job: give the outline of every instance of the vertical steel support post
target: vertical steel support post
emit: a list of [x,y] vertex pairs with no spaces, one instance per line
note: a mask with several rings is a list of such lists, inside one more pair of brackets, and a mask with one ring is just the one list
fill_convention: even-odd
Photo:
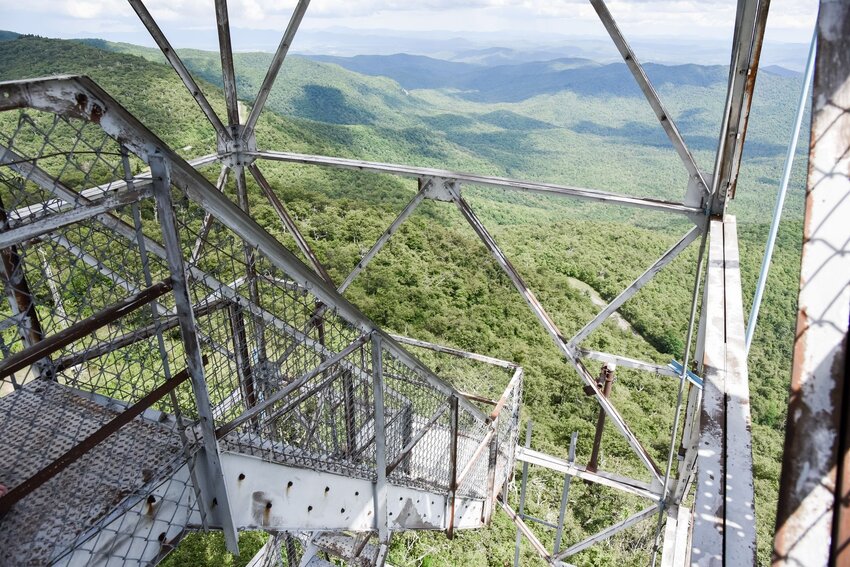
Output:
[[[187,435],[185,422],[179,405],[179,401],[173,389],[168,392],[169,400],[172,406],[189,472],[192,483],[193,493],[199,502],[203,501],[198,474],[192,456],[192,449]],[[136,231],[136,240],[138,247],[146,286],[150,287],[153,283],[142,224],[141,212],[138,203],[133,203],[132,208],[133,225]],[[169,363],[160,316],[162,308],[156,301],[152,301],[150,305],[152,318],[157,327],[155,333],[159,353],[162,358],[163,370],[166,380],[171,379],[172,375]],[[129,152],[122,145],[121,150],[122,164],[128,189],[132,189],[133,181],[129,158]],[[202,505],[200,509],[201,523],[204,529],[208,529],[209,525],[208,511]]]
[[228,317],[231,329],[237,373],[243,398],[245,409],[249,409],[255,405],[257,400],[246,331],[244,310],[237,304],[231,302],[228,306]]
[[235,129],[239,124],[238,101],[230,30],[227,0],[215,0],[215,7],[222,74],[222,80],[228,119],[228,125],[231,131],[231,138],[235,137],[237,133]]
[[[559,510],[559,514],[552,555],[555,556],[559,553],[561,544],[566,511],[567,507],[572,476],[565,473]],[[576,456],[576,449],[578,432],[572,432],[568,456],[568,462],[573,466]],[[605,413],[600,411],[601,415]],[[526,462],[523,466],[527,466]]]
[[[406,448],[413,438],[414,415],[412,403],[406,403],[402,410],[401,422],[402,438],[401,446]],[[410,452],[404,458],[401,464],[402,470],[405,474],[410,474]]]
[[791,387],[774,547],[774,566],[850,564],[850,396],[847,354],[850,316],[850,242],[847,225],[850,214],[850,23],[850,2],[821,0],[817,26],[818,40],[814,75],[811,132],[797,324],[793,358]]
[[374,415],[376,479],[374,502],[376,526],[381,544],[388,544],[390,536],[389,532],[387,510],[387,482],[386,473],[387,465],[384,393],[382,339],[380,333],[373,333],[371,341]]
[[733,41],[727,94],[712,178],[710,209],[710,214],[723,215],[728,201],[734,194],[747,127],[770,1],[766,0],[738,0],[735,31]]
[[481,521],[485,524],[489,522],[494,509],[498,489],[495,484],[498,450],[498,423],[500,418],[499,418],[491,425],[495,428],[495,433],[492,438],[489,445],[487,483],[486,497],[482,511]]
[[453,395],[449,397],[450,411],[450,439],[449,472],[450,486],[445,515],[447,519],[447,537],[452,540],[454,533],[454,526],[456,495],[458,487],[457,455],[459,427],[459,406],[457,396]]
[[[590,459],[586,468],[587,471],[596,472],[598,468],[598,461],[606,415],[603,409],[600,408],[596,426],[595,435]],[[615,373],[616,365],[607,363],[602,366],[599,379],[602,384],[602,393],[605,398],[609,398],[612,387],[616,377]]]
[[[671,500],[671,495],[676,493],[675,489],[671,490],[670,485],[685,391],[688,385],[687,377],[691,359],[692,343],[698,323],[699,294],[702,281],[703,264],[709,231],[709,222],[706,216],[706,222],[703,226],[702,235],[695,271],[690,310],[684,346],[683,362],[677,392],[677,398],[670,438],[667,461],[662,487],[662,499],[660,503],[651,563],[655,567],[661,542],[661,533],[664,522],[664,511],[670,506],[680,502]],[[726,275],[724,271],[725,282],[730,295],[723,300],[731,307],[724,307],[725,322],[724,331],[728,331],[729,352],[732,353],[737,345],[735,333],[743,322],[742,304],[740,300],[741,289],[738,265],[734,264]],[[746,423],[747,433],[749,433],[749,394],[746,382],[746,359],[743,359],[743,370],[736,367],[728,370],[736,376],[732,384],[738,384],[729,391],[736,399],[728,404],[739,409],[745,407]],[[732,250],[735,256],[734,262],[737,262],[737,237],[734,231],[734,219],[731,220],[732,230],[728,248],[730,252],[729,266],[733,265]],[[737,433],[742,445],[749,445],[749,435]],[[736,421],[737,412],[733,411],[736,415],[730,420],[734,431],[742,425]],[[749,481],[752,486],[752,458],[750,450],[749,459]],[[742,473],[735,483],[741,486],[747,481]],[[735,464],[743,464],[745,459],[732,458]],[[736,400],[740,394],[746,394],[746,400]],[[730,354],[729,358],[740,364],[740,361]],[[747,537],[746,530],[742,530],[743,538]],[[745,467],[735,470],[743,472]],[[724,260],[726,251],[724,239]],[[748,503],[752,506],[752,500]]]
[[[0,251],[0,255],[3,277],[11,311],[14,316],[20,315],[19,332],[25,346],[30,347],[43,339],[44,335],[35,307],[33,296],[28,284],[24,271],[24,266],[16,246],[11,246]],[[0,201],[0,233],[8,229],[7,213],[1,199]],[[43,376],[40,363],[34,369],[39,376]]]
[[[527,461],[523,461],[522,472],[522,478],[520,490],[520,498],[516,516],[521,519],[523,517],[526,495],[528,475],[528,469],[529,465]],[[519,567],[520,552],[520,548],[522,540],[522,533],[519,527],[517,527],[516,534],[514,561],[513,563],[514,567]],[[533,423],[530,419],[527,423],[525,446],[529,450],[531,446],[531,440]]]
[[232,515],[219,455],[214,423],[204,370],[200,345],[198,339],[187,279],[171,197],[170,173],[163,157],[154,154],[149,158],[152,176],[153,188],[168,266],[171,276],[176,309],[185,352],[187,369],[189,373],[199,418],[203,450],[200,463],[201,492],[204,497],[201,505],[205,507],[209,518],[223,529],[227,549],[238,555],[238,536]]
[[285,544],[287,563],[287,567],[297,567],[298,561],[297,550],[295,544],[295,539],[289,532],[285,532]]
[[[244,253],[246,268],[245,268],[251,302],[260,307],[262,306],[256,279],[256,255],[254,250],[247,242],[243,242]],[[236,166],[234,170],[237,190],[238,207],[247,214],[250,214],[250,210],[244,166]],[[257,346],[257,357],[260,362],[267,361],[267,354],[264,325],[257,318],[253,317],[255,339]]]
[[355,390],[351,372],[345,370],[342,375],[343,397],[343,409],[345,432],[345,446],[346,448],[345,455],[352,456],[356,454],[357,446],[357,424],[355,406]]

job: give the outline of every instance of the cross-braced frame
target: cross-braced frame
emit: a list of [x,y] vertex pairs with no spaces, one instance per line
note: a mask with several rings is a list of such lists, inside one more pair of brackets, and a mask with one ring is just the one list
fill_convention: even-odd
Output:
[[[226,0],[215,0],[226,116],[220,118],[141,0],[128,1],[217,134],[218,153],[185,163],[88,79],[53,79],[0,85],[0,109],[28,108],[56,115],[54,125],[22,117],[31,137],[49,140],[56,127],[70,127],[106,170],[97,177],[91,165],[77,166],[83,177],[72,188],[47,162],[46,144],[29,156],[10,144],[0,147],[0,172],[13,171],[10,195],[36,194],[1,206],[4,215],[0,244],[11,313],[3,327],[17,332],[17,346],[5,345],[3,365],[15,391],[25,389],[33,377],[67,385],[55,377],[93,359],[145,341],[160,354],[165,376],[173,392],[179,386],[175,379],[191,384],[191,403],[182,406],[178,395],[155,389],[160,396],[124,401],[150,404],[171,395],[174,432],[179,433],[173,468],[182,472],[183,492],[193,491],[198,505],[173,497],[192,519],[182,525],[223,528],[229,548],[236,550],[236,531],[245,525],[256,525],[277,533],[263,553],[279,556],[285,531],[301,536],[306,555],[324,548],[318,542],[334,531],[377,531],[374,561],[384,560],[393,522],[388,519],[387,491],[401,487],[445,493],[445,518],[423,523],[424,529],[471,527],[471,520],[455,510],[460,496],[479,507],[475,520],[486,523],[501,492],[500,504],[546,562],[554,564],[645,519],[657,517],[651,552],[654,563],[663,546],[665,564],[684,564],[690,520],[681,508],[694,479],[698,452],[701,470],[723,479],[714,490],[697,490],[697,512],[693,518],[694,561],[710,563],[716,557],[755,558],[754,524],[746,366],[740,359],[732,369],[728,357],[735,357],[733,340],[715,331],[737,325],[736,299],[716,290],[738,288],[734,220],[724,214],[734,193],[769,2],[741,0],[738,5],[727,99],[711,174],[700,167],[603,0],[590,1],[687,171],[682,200],[651,199],[553,183],[539,182],[258,148],[254,131],[310,1],[299,0],[247,117],[240,117]],[[574,464],[516,447],[522,371],[514,365],[407,338],[386,336],[341,295],[379,253],[424,199],[452,204],[486,248],[651,478],[650,483],[576,468]],[[572,337],[565,336],[464,196],[464,185],[633,207],[688,219],[693,227]],[[416,178],[419,190],[343,281],[335,282],[259,166],[264,160]],[[376,494],[373,519],[316,525],[301,516],[302,524],[272,519],[273,511],[246,523],[238,510],[232,510],[231,466],[221,452],[248,454],[270,461],[372,482]],[[550,553],[508,503],[508,492],[502,488],[511,475],[514,459],[543,466],[648,499],[649,507],[581,542],[570,542]],[[695,241],[698,247],[681,364],[663,365],[586,348],[585,339]],[[589,360],[613,364],[670,378],[676,402],[666,462],[657,463],[588,368]],[[43,281],[32,284],[20,252],[30,248],[58,251],[130,295],[106,299],[92,317],[74,316],[63,306],[65,287],[44,262]],[[491,413],[449,386],[404,350],[403,343],[506,368],[512,377]],[[302,263],[250,218],[247,174],[256,182],[309,266]],[[132,261],[107,262],[67,227],[95,226],[105,237],[134,244]],[[101,336],[83,350],[62,351],[131,310],[149,309],[150,319],[122,332]],[[35,300],[50,294],[54,308],[46,329]],[[158,240],[147,235],[144,202],[158,222]],[[216,168],[218,178],[215,188],[195,168]],[[228,178],[234,178],[237,205],[223,194]],[[190,415],[197,439],[186,438],[182,415]],[[727,522],[744,535],[725,538]],[[92,141],[85,128],[102,131],[100,141]],[[446,458],[436,463],[422,459],[440,453]],[[265,505],[270,512],[277,501],[270,495]],[[725,508],[733,492],[737,509]],[[137,274],[126,274],[128,265],[140,266]],[[728,404],[730,391],[743,403]],[[179,329],[180,342],[166,335]],[[57,148],[57,156],[77,151]],[[741,450],[728,451],[729,439]],[[31,286],[45,284],[41,295]]]

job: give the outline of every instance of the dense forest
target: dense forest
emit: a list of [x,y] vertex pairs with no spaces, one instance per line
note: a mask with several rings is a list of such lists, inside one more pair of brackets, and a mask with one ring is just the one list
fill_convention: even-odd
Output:
[[[637,87],[624,86],[623,65],[605,66],[582,60],[541,63],[521,81],[515,69],[465,71],[438,60],[357,62],[317,61],[291,55],[286,62],[258,127],[258,145],[263,148],[396,162],[584,186],[634,195],[681,199],[688,177]],[[571,433],[578,431],[578,461],[589,458],[597,407],[585,395],[576,376],[474,234],[451,204],[426,201],[402,229],[345,294],[384,329],[518,362],[526,371],[523,420],[534,420],[533,448],[565,457]],[[570,336],[598,312],[587,287],[607,301],[614,297],[689,229],[686,220],[644,211],[469,186],[464,194],[562,330]],[[89,75],[166,142],[187,158],[215,151],[213,131],[157,50],[93,40],[75,42],[2,34],[0,46],[0,80],[73,73]],[[798,280],[804,165],[796,169],[749,364],[760,562],[768,564],[776,505]],[[263,162],[260,166],[337,283],[341,281],[414,194],[416,183],[391,177]],[[745,303],[753,294],[800,78],[763,73],[759,77],[738,191],[730,210],[738,216]],[[628,325],[607,322],[589,337],[590,347],[662,363],[681,358],[696,254],[694,245],[619,310]],[[714,67],[654,65],[648,71],[704,170],[711,170],[727,70]],[[489,529],[462,533],[451,543],[441,534],[409,533],[394,538],[390,561],[393,565],[506,565],[513,558],[514,524],[498,513]],[[620,369],[612,399],[657,461],[665,460],[676,395],[674,380]],[[600,487],[574,483],[564,539],[574,542],[640,509],[641,502]],[[570,559],[579,565],[645,565],[653,527],[647,521]],[[229,557],[216,535],[188,538],[168,560],[171,565],[244,564],[262,541],[262,534],[247,533],[240,558]],[[532,468],[529,514],[551,520],[556,517],[562,476]],[[223,111],[218,55],[188,49],[180,52],[218,111]],[[250,104],[263,78],[271,54],[239,53],[235,55],[240,99]],[[642,478],[642,469],[623,439],[610,426],[605,432],[601,467]],[[289,246],[292,241],[257,187],[249,183],[252,216]],[[402,71],[418,64],[429,69],[430,82],[408,83]],[[523,547],[523,564],[536,564],[532,550]]]

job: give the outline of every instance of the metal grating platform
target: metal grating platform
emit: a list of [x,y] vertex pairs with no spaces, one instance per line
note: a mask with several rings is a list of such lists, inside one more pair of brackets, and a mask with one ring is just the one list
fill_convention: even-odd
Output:
[[[71,546],[80,535],[127,499],[141,495],[142,487],[172,473],[173,464],[182,464],[183,454],[179,436],[171,423],[157,423],[141,415],[88,452],[84,456],[15,505],[0,522],[0,565],[44,565],[56,559]],[[104,398],[110,407],[68,387],[46,380],[36,380],[10,395],[0,398],[0,452],[3,456],[0,472],[0,483],[13,488],[36,473],[120,413],[120,403]]]

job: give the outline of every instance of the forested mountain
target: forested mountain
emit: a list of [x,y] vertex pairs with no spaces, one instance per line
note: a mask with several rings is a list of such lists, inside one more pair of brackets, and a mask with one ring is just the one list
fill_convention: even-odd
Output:
[[[287,59],[258,127],[258,144],[264,148],[405,163],[563,183],[644,196],[681,199],[688,177],[624,65],[569,59],[486,66],[403,55],[382,57]],[[426,201],[346,294],[378,324],[401,333],[515,361],[526,367],[524,419],[535,420],[534,448],[565,456],[571,432],[579,431],[579,461],[589,457],[596,412],[568,367],[507,280],[451,205]],[[655,213],[468,187],[468,199],[565,333],[574,333],[597,312],[582,283],[609,301],[686,231],[687,222]],[[0,80],[73,73],[88,74],[157,134],[187,157],[214,152],[214,136],[195,104],[157,50],[96,40],[76,42],[4,34],[0,49]],[[798,167],[750,362],[760,559],[768,562],[775,510],[798,277],[804,167]],[[413,182],[379,176],[288,165],[262,164],[263,170],[338,283],[416,191]],[[738,195],[731,209],[739,215],[746,302],[753,290],[800,79],[767,72],[759,76]],[[631,329],[608,322],[590,337],[589,346],[665,363],[682,355],[695,250],[690,249],[620,310]],[[650,65],[647,70],[703,168],[711,170],[727,74],[725,67]],[[462,533],[451,543],[441,535],[409,534],[395,538],[390,561],[395,565],[504,565],[513,554],[513,524],[498,513],[492,529]],[[622,370],[612,398],[649,450],[661,461],[666,453],[675,395],[673,381]],[[572,542],[638,510],[641,503],[622,495],[574,483],[565,539]],[[638,526],[572,558],[577,565],[644,565],[651,526]],[[179,51],[218,111],[223,111],[218,54],[194,50]],[[236,560],[223,555],[216,538],[192,538],[170,559],[177,565],[248,561],[252,535],[247,536],[244,556]],[[265,53],[236,53],[239,98],[250,106],[272,55]],[[560,477],[537,470],[531,480],[541,496],[528,504],[531,515],[552,519],[557,513]],[[601,467],[642,475],[622,437],[607,429]],[[256,186],[250,185],[252,215],[287,244],[292,243]],[[535,564],[532,552],[524,549],[524,564]]]

